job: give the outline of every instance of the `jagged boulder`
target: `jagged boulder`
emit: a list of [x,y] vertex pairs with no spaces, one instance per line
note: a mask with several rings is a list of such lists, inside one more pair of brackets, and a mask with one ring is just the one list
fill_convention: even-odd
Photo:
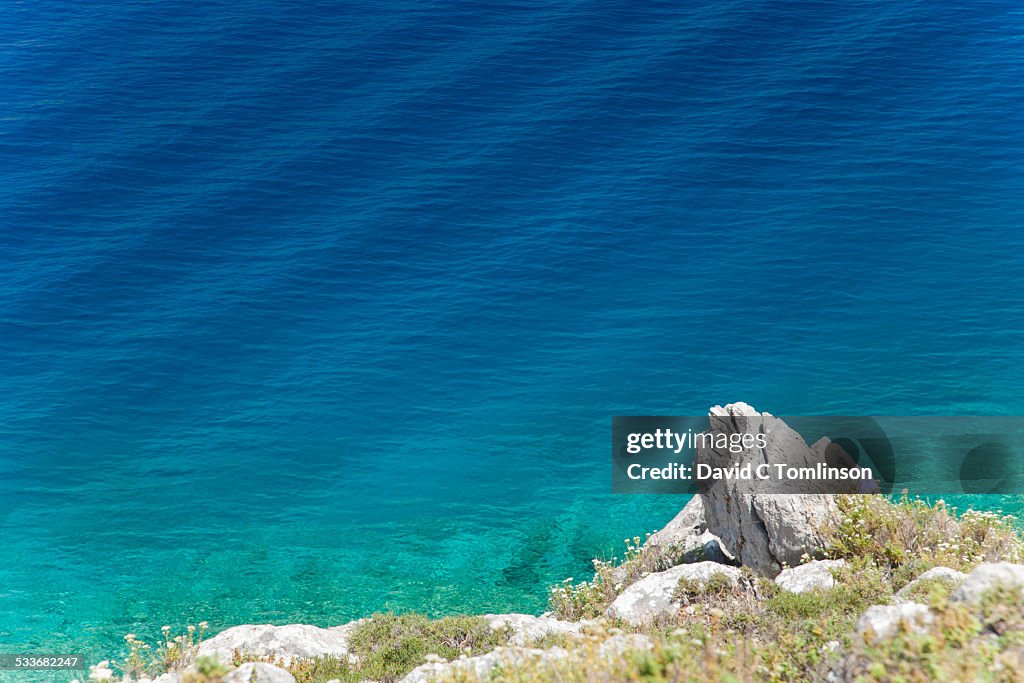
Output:
[[607,610],[607,615],[613,618],[619,618],[633,625],[639,625],[648,623],[660,617],[669,616],[676,613],[680,606],[674,597],[679,581],[684,578],[692,581],[705,582],[716,574],[724,575],[727,580],[734,585],[738,584],[741,574],[739,569],[709,561],[692,564],[679,565],[664,571],[648,575],[626,588],[612,603]]
[[312,658],[324,656],[343,658],[349,655],[348,640],[352,630],[361,622],[357,621],[329,629],[301,624],[280,626],[266,625],[241,625],[230,628],[203,642],[198,649],[198,656],[214,656],[224,663],[231,663],[235,653],[260,657],[274,657],[287,664],[294,658]]
[[844,560],[817,560],[800,566],[784,569],[775,579],[775,583],[784,590],[793,593],[804,593],[816,590],[827,590],[835,587],[835,580],[832,572],[836,569],[843,567],[847,564]]
[[729,563],[733,559],[723,548],[720,539],[709,531],[706,524],[703,501],[700,496],[694,496],[666,526],[649,537],[644,546],[644,552],[649,555],[651,566],[663,569],[679,564],[706,561]]
[[[720,539],[724,547],[741,564],[769,577],[777,576],[784,565],[798,565],[806,552],[814,556],[826,544],[820,527],[838,514],[835,496],[830,494],[780,494],[767,485],[760,489],[757,482],[729,479],[717,479],[700,490],[708,530]],[[696,462],[719,468],[733,468],[762,464],[785,464],[792,467],[812,467],[822,460],[822,453],[828,450],[828,444],[819,441],[813,449],[782,420],[767,413],[760,413],[744,402],[711,408],[709,433],[724,435],[726,440],[739,441],[744,434],[765,434],[765,448],[749,443],[733,450],[702,444],[698,447]]]

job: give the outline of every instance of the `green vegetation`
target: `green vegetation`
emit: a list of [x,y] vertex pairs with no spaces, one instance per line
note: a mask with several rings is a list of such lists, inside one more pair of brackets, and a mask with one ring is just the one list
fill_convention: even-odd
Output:
[[920,579],[912,584],[906,592],[901,592],[901,597],[910,601],[927,605],[936,606],[945,604],[955,587],[955,583],[950,580],[941,578]]
[[924,571],[936,566],[943,566],[966,572],[981,562],[1003,561],[1020,562],[1024,556],[1024,546],[1013,518],[996,513],[968,510],[957,516],[957,508],[948,506],[941,500],[932,505],[922,500],[910,498],[905,494],[895,503],[881,496],[839,496],[840,520],[827,530],[830,543],[827,551],[828,557],[861,560],[870,560],[890,574],[897,590]]
[[688,605],[702,598],[706,600],[720,599],[735,592],[737,589],[725,574],[713,574],[707,579],[703,581],[684,578],[680,578],[673,596],[675,600],[684,605]]
[[195,667],[195,671],[186,671],[183,677],[183,683],[219,683],[222,679],[230,670],[228,666],[221,663],[214,657],[197,657],[194,662]]
[[572,576],[549,588],[549,608],[557,618],[572,621],[599,617],[622,589],[631,584],[646,573],[662,569],[652,558],[654,554],[646,552],[640,536],[624,539],[626,550],[620,563],[618,556],[607,560],[593,559],[594,578],[575,583]]
[[184,668],[193,662],[208,627],[207,621],[194,625],[188,625],[182,634],[171,636],[172,628],[166,625],[161,628],[161,636],[156,648],[152,648],[149,643],[137,638],[135,634],[127,634],[124,639],[129,649],[127,656],[119,666],[126,678],[138,678]]
[[932,605],[935,619],[922,633],[903,631],[892,638],[873,643],[855,643],[846,663],[845,678],[866,683],[926,683],[932,681],[988,681],[996,683],[1014,683],[1024,680],[1024,597],[1020,590],[997,589],[986,595],[980,610],[972,610],[961,604],[938,600]]

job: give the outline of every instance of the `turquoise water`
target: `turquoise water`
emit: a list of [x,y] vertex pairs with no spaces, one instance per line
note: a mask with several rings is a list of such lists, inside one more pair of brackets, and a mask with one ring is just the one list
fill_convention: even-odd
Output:
[[617,414],[699,414],[715,403],[743,400],[777,414],[1021,414],[1024,409],[1024,78],[1023,20],[1016,2],[561,3],[317,2],[81,3],[47,0],[0,9],[0,457],[0,649],[58,648],[110,655],[126,632],[152,637],[162,625],[208,620],[214,629],[245,622],[337,624],[375,610],[542,611],[546,584],[587,573],[591,556],[618,553],[623,537],[663,525],[683,500],[610,495],[609,418]]

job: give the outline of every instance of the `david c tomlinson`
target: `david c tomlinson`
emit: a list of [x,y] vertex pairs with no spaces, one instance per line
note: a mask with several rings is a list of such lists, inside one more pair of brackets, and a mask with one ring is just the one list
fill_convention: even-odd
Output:
[[874,477],[869,467],[830,467],[821,462],[812,467],[793,467],[780,463],[754,465],[750,463],[741,466],[725,467],[714,467],[701,463],[690,466],[675,463],[659,468],[644,467],[638,463],[633,463],[627,469],[627,476],[634,480],[691,480],[704,481],[727,480],[801,481],[830,480],[870,480]]

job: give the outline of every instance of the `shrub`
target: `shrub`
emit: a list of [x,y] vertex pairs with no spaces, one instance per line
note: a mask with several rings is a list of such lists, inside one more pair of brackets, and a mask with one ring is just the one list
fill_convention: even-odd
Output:
[[575,583],[572,577],[548,588],[549,609],[560,619],[575,621],[601,616],[622,589],[633,583],[646,573],[666,568],[661,565],[664,559],[660,555],[650,552],[639,536],[623,539],[626,547],[623,557],[613,556],[610,560],[592,559],[595,574],[591,580]]
[[896,589],[933,566],[945,566],[967,572],[981,562],[1004,561],[1019,562],[1024,555],[1024,546],[1014,524],[1014,518],[996,513],[967,510],[958,517],[956,508],[948,506],[941,500],[932,505],[920,499],[909,498],[905,493],[896,503],[882,496],[839,496],[840,515],[838,521],[824,529],[829,544],[826,553],[829,557],[871,561],[891,574]]
[[222,664],[215,657],[205,656],[196,659],[194,663],[195,667],[195,671],[189,671],[185,672],[182,678],[182,683],[219,683],[222,679],[230,670],[230,668]]
[[454,659],[463,654],[473,655],[485,653],[508,641],[505,631],[491,629],[487,621],[481,617],[458,616],[432,620],[420,614],[376,614],[353,631],[350,641],[350,651],[358,660],[358,671],[363,680],[394,681],[425,662],[427,655],[435,655],[447,660]]
[[703,598],[703,601],[713,601],[724,597],[732,593],[735,589],[734,585],[727,576],[721,573],[714,573],[705,580],[698,580],[681,577],[673,594],[674,599],[683,604],[690,604]]
[[138,638],[133,634],[127,634],[124,639],[129,649],[128,654],[119,666],[126,678],[137,678],[181,669],[191,664],[194,659],[205,634],[208,624],[204,621],[196,625],[188,625],[182,634],[171,636],[172,629],[169,625],[161,628],[161,638],[155,650],[146,642]]

